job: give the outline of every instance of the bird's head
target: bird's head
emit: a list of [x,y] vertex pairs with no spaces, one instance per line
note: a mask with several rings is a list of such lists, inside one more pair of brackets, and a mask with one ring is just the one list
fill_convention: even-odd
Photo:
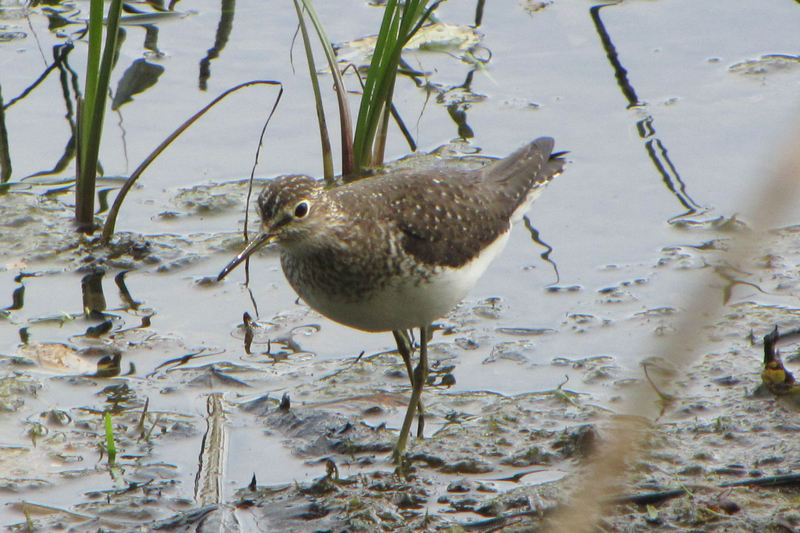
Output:
[[336,211],[329,206],[323,193],[323,186],[321,182],[311,177],[302,175],[287,175],[273,179],[265,186],[258,199],[258,212],[261,219],[261,231],[236,258],[232,260],[218,276],[220,280],[258,249],[271,242],[276,242],[284,248],[295,249],[301,248],[315,236],[320,234],[331,225],[331,215]]

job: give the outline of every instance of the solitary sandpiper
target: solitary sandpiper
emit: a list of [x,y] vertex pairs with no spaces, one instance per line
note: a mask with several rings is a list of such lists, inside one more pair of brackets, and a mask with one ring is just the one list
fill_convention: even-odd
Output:
[[[564,160],[552,151],[555,142],[550,138],[539,138],[508,156],[475,170],[441,168],[430,170],[396,170],[329,189],[312,177],[299,175],[281,176],[269,182],[259,196],[258,205],[263,231],[218,275],[219,281],[263,244],[278,243],[282,268],[293,289],[313,309],[335,321],[365,331],[393,331],[412,383],[411,397],[394,452],[394,460],[400,460],[428,373],[427,348],[432,322],[448,313],[468,292],[506,243],[512,223],[521,217],[544,186],[563,169]],[[413,372],[408,331],[419,327],[419,361]]]

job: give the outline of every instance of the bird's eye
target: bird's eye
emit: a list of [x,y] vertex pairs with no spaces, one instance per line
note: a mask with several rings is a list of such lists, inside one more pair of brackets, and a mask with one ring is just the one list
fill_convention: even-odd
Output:
[[300,219],[304,218],[308,214],[309,208],[309,204],[306,200],[302,200],[295,206],[294,213],[295,218]]

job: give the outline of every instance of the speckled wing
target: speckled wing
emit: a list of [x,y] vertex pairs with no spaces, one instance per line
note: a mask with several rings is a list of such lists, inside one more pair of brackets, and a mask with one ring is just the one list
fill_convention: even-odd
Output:
[[435,266],[460,267],[474,258],[509,228],[512,215],[527,200],[529,191],[550,181],[563,167],[563,161],[558,155],[551,157],[553,142],[550,138],[540,138],[507,157],[477,170],[456,170],[440,169],[423,172],[394,172],[381,187],[385,194],[390,192],[391,213],[398,228],[402,233],[402,245],[405,251],[427,265]]
[[[393,197],[389,199],[391,206],[392,220],[401,233],[401,244],[406,252],[422,263],[432,266],[458,267],[468,262],[509,228],[508,214],[495,208],[491,192],[487,190],[480,177],[481,170],[468,171],[439,169],[422,173],[393,173],[391,177]],[[384,183],[383,191],[388,190]]]

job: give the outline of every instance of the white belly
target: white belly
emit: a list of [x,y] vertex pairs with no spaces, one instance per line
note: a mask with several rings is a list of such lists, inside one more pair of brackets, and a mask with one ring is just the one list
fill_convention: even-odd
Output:
[[467,295],[491,262],[504,248],[509,236],[508,230],[483,250],[479,256],[458,269],[440,267],[426,280],[405,280],[399,277],[382,289],[371,293],[366,300],[359,302],[346,302],[334,295],[306,286],[300,295],[310,307],[329,318],[345,325],[367,331],[385,331],[426,326],[445,315]]

